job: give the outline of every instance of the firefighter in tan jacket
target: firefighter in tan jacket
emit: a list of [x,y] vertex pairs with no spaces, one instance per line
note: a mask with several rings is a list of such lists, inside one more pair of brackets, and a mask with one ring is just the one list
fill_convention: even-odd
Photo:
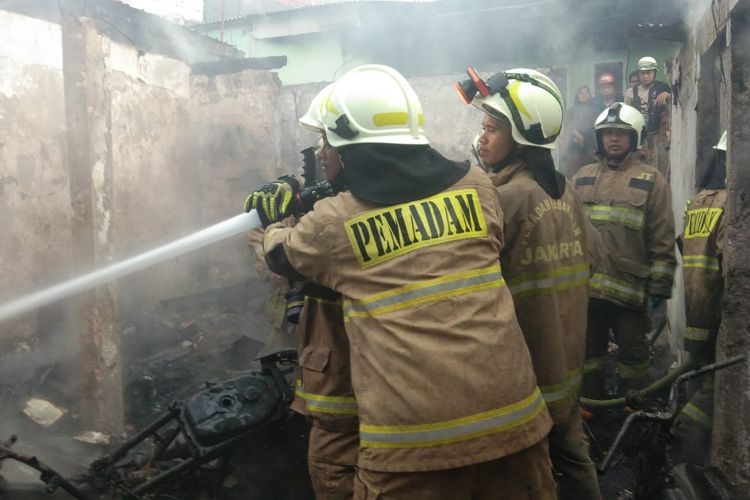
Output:
[[[365,65],[350,71],[335,84],[323,116],[329,142],[341,152],[348,191],[322,201],[294,227],[269,231],[265,243],[269,265],[279,273],[302,275],[342,294],[346,329],[350,340],[353,384],[360,416],[360,443],[355,498],[421,499],[524,498],[537,499],[556,498],[545,436],[551,424],[498,261],[502,245],[502,216],[492,184],[481,169],[447,160],[430,147],[423,133],[421,103],[404,77],[388,66]],[[294,187],[280,180],[257,191],[260,201],[253,207],[263,209],[268,199],[283,213]]]
[[[341,295],[323,286],[308,282],[301,288],[305,298],[304,305],[299,321],[299,373],[292,409],[308,417],[311,424],[308,451],[308,466],[312,485],[317,500],[347,500],[352,498],[359,443],[357,405],[351,382],[349,344],[344,325]],[[302,126],[321,135],[321,144],[317,154],[323,175],[336,193],[345,190],[341,168],[341,158],[337,151],[327,142],[320,113],[324,103],[330,93],[332,85],[328,85],[315,96],[308,111],[299,121]]]
[[643,387],[649,380],[649,348],[646,337],[650,316],[654,327],[661,326],[659,318],[666,319],[666,300],[671,294],[675,264],[675,233],[670,188],[665,178],[654,168],[639,161],[637,154],[643,141],[644,120],[639,110],[622,103],[614,103],[599,116],[595,124],[597,152],[601,162],[583,167],[572,179],[585,205],[591,222],[601,235],[606,252],[605,258],[597,265],[591,280],[587,342],[587,376],[583,386],[591,389],[591,395],[600,397],[604,391],[601,367],[607,353],[609,328],[613,330],[618,348],[618,367],[623,389]]
[[501,266],[513,298],[517,316],[531,354],[538,382],[554,423],[549,439],[550,455],[557,474],[559,498],[566,500],[601,499],[596,472],[583,431],[578,400],[585,350],[590,263],[589,232],[593,230],[588,223],[581,200],[575,190],[555,168],[551,153],[561,129],[564,111],[559,90],[551,79],[535,70],[515,69],[493,75],[484,86],[488,90],[474,92],[469,81],[462,83],[474,97],[470,103],[485,112],[479,144],[479,155],[497,189],[504,218],[503,223],[504,247],[501,253]]
[[[685,348],[691,355],[691,360],[696,367],[715,362],[715,345],[720,325],[724,283],[722,261],[725,243],[724,212],[726,201],[726,130],[715,147],[714,160],[701,182],[702,189],[688,205],[685,212],[682,245],[686,319]],[[704,466],[710,449],[713,418],[713,375],[689,382],[688,391],[694,394],[676,419],[673,431],[675,437],[671,450],[674,463],[689,463],[700,466]]]

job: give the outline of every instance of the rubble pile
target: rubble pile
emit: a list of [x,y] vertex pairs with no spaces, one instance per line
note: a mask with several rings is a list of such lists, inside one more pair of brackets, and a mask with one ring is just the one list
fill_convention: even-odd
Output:
[[[265,296],[252,293],[249,287],[241,286],[195,294],[163,301],[153,310],[124,316],[121,341],[126,428],[122,436],[110,436],[93,429],[82,429],[80,411],[77,405],[75,355],[40,358],[34,349],[18,342],[0,355],[6,362],[0,362],[0,419],[3,434],[19,434],[19,440],[13,449],[35,455],[67,477],[84,473],[90,462],[106,453],[166,412],[172,402],[186,399],[205,388],[207,383],[216,383],[259,368],[256,356],[266,352],[273,328],[262,315]],[[271,491],[274,498],[312,498],[306,468],[307,423],[303,419],[293,418],[288,421],[264,430],[233,447],[226,455],[161,487],[158,492],[170,498],[188,499],[231,498],[255,499],[268,498]],[[9,498],[16,498],[18,481],[29,484],[22,489],[44,491],[34,471],[19,472],[7,461],[0,472],[14,493]],[[35,497],[26,491],[22,498],[68,498],[63,492]],[[28,367],[20,377],[16,374],[22,366]]]

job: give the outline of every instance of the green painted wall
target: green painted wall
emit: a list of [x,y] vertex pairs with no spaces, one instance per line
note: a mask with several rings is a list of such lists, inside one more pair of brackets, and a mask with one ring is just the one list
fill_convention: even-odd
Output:
[[664,80],[664,63],[674,57],[681,47],[681,43],[649,39],[630,39],[627,50],[613,51],[591,51],[578,54],[575,61],[571,61],[564,65],[567,70],[568,81],[567,88],[567,102],[569,106],[572,102],[577,88],[583,85],[588,85],[595,93],[594,76],[595,64],[613,62],[625,62],[624,78],[636,68],[637,62],[640,58],[649,55],[655,57],[659,64],[659,72],[657,76],[658,80]]
[[[255,39],[245,28],[233,28],[224,30],[224,41],[244,51],[246,57],[287,56],[287,65],[277,70],[280,80],[286,85],[312,82],[331,81],[342,73],[341,66],[348,66],[343,56],[338,33],[334,32],[268,39]],[[204,34],[218,39],[221,34],[217,31],[209,31]]]
[[333,81],[338,69],[345,63],[337,34],[328,32],[324,36],[316,34],[292,37],[278,38],[267,40],[256,40],[248,37],[247,51],[248,57],[259,57],[281,55],[287,55],[287,65],[277,71],[283,84],[297,84],[310,82]]
[[[380,62],[373,54],[354,54],[342,48],[341,38],[342,32],[333,31],[325,33],[257,40],[244,27],[224,29],[224,41],[244,51],[247,57],[258,57],[286,55],[288,59],[287,66],[278,70],[278,74],[283,84],[298,84],[312,82],[331,81],[353,67],[363,63]],[[649,39],[630,39],[627,49],[615,51],[598,51],[594,49],[583,49],[574,55],[575,59],[560,64],[567,70],[567,86],[566,97],[568,106],[572,102],[576,89],[582,85],[588,85],[595,93],[594,76],[595,65],[600,63],[625,62],[624,77],[636,67],[637,60],[646,55],[652,55],[660,63],[659,79],[664,79],[664,62],[673,58],[681,47],[680,43]],[[205,34],[219,39],[219,31],[210,31]],[[532,67],[538,66],[530,60],[525,66]],[[362,50],[362,46],[358,46],[358,50]]]

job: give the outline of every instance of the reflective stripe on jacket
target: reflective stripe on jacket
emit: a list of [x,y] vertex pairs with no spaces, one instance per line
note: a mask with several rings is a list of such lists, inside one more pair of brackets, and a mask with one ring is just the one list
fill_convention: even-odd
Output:
[[529,348],[542,395],[556,424],[567,421],[578,398],[585,352],[586,324],[590,270],[589,232],[593,231],[586,218],[582,202],[572,185],[566,181],[565,191],[561,199],[553,199],[539,186],[524,163],[515,163],[489,175],[497,189],[503,214],[505,244],[501,256],[504,275],[512,293],[518,320]]
[[296,226],[272,233],[265,241],[267,251],[281,244],[288,262],[299,273],[342,294],[351,354],[352,381],[359,411],[361,444],[358,466],[377,471],[414,471],[447,469],[492,460],[518,452],[542,440],[552,425],[535,379],[528,351],[515,316],[511,295],[503,279],[498,259],[502,248],[502,217],[494,188],[483,171],[472,167],[464,177],[441,193],[422,199],[387,207],[364,202],[347,192],[321,201]]
[[707,189],[700,192],[688,205],[685,212],[683,235],[683,271],[685,286],[686,327],[685,338],[685,347],[697,354],[712,357],[715,339],[721,320],[721,313],[723,290],[723,281],[721,263],[724,241],[724,218],[723,214],[726,202],[726,189]]
[[676,263],[674,246],[675,232],[670,189],[665,177],[654,168],[639,161],[636,154],[631,153],[619,166],[611,167],[603,162],[585,166],[573,177],[573,182],[580,195],[592,224],[600,233],[606,252],[601,261],[595,266],[590,285],[592,297],[604,299],[630,308],[645,309],[647,296],[670,297]]
[[351,382],[351,374],[349,344],[344,326],[341,300],[330,300],[306,295],[305,303],[299,322],[299,377],[296,383],[295,399],[291,407],[296,411],[308,416],[313,424],[331,431],[342,432],[354,432],[358,429],[357,406]]

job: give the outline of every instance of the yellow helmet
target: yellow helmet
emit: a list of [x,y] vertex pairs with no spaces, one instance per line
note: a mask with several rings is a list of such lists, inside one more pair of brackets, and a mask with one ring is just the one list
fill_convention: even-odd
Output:
[[393,68],[382,65],[363,65],[351,70],[337,81],[323,107],[322,118],[328,141],[332,146],[337,148],[353,144],[370,143],[413,145],[427,145],[428,141],[424,134],[423,125],[424,120],[422,106],[416,93],[404,77]]

